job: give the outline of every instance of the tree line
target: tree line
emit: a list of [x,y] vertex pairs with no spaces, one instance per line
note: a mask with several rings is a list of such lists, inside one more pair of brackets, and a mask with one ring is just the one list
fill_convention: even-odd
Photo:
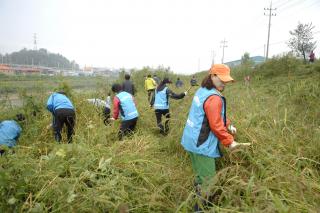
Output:
[[52,53],[43,48],[42,48],[38,50],[30,50],[25,48],[17,52],[14,52],[10,54],[3,54],[5,55],[0,54],[0,62],[6,64],[12,64],[27,65],[40,66],[53,67],[63,69],[79,69],[79,66],[74,60],[70,61],[65,57],[62,55],[58,53]]

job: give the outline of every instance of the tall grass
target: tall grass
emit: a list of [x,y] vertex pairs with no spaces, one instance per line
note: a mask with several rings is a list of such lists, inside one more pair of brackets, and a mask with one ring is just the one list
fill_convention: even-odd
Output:
[[[193,187],[193,174],[188,156],[180,145],[180,139],[195,89],[183,100],[171,101],[171,132],[165,137],[160,135],[156,127],[154,112],[146,105],[147,97],[143,90],[143,73],[139,72],[132,76],[138,88],[137,100],[140,116],[137,128],[137,133],[121,142],[117,141],[118,121],[108,127],[104,126],[99,110],[88,104],[84,99],[94,96],[103,96],[108,88],[102,87],[93,93],[87,94],[72,92],[72,98],[76,107],[77,115],[76,133],[73,144],[65,144],[59,145],[54,142],[51,130],[45,128],[51,121],[50,115],[44,112],[29,120],[25,125],[19,145],[0,159],[0,211],[53,212],[116,212],[120,209],[128,209],[133,212],[190,212],[196,199]],[[229,86],[224,93],[227,99],[228,115],[238,129],[236,141],[252,143],[252,147],[230,151],[224,149],[224,156],[217,161],[218,172],[211,185],[212,199],[212,207],[208,211],[214,210],[222,212],[317,212],[320,208],[320,140],[319,102],[320,92],[318,64],[304,66],[299,63],[293,67],[289,76],[284,64],[281,75],[272,70],[273,63],[285,63],[281,57],[253,70],[236,69],[235,74],[237,82]],[[241,83],[245,72],[249,72],[253,77],[249,87]]]

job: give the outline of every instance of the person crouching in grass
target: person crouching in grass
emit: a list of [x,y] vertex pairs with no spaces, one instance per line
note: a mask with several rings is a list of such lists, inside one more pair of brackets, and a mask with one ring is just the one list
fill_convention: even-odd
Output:
[[138,117],[139,116],[133,96],[129,93],[122,90],[122,88],[120,84],[116,83],[112,85],[112,90],[115,94],[113,101],[113,116],[110,120],[114,121],[118,119],[120,113],[121,119],[121,123],[118,135],[119,140],[122,140],[125,135],[132,134],[134,131],[137,123]]
[[4,151],[8,148],[10,148],[15,147],[21,134],[22,130],[20,123],[21,122],[25,120],[25,118],[23,114],[17,114],[15,119],[7,120],[0,121],[0,155],[1,155],[6,152]]
[[75,119],[75,112],[74,107],[71,101],[62,90],[59,92],[55,92],[48,98],[47,105],[47,109],[52,113],[53,119],[53,124],[54,134],[55,140],[59,143],[60,143],[62,139],[61,132],[64,125],[66,125],[67,129],[67,137],[68,143],[72,143],[72,137],[74,133]]

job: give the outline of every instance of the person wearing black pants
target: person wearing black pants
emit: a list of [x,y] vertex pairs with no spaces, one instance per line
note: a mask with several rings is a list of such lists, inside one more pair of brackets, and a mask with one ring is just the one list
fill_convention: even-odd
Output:
[[67,135],[68,143],[72,143],[72,135],[74,134],[75,118],[75,111],[72,103],[69,98],[68,98],[64,92],[56,92],[51,95],[50,96],[47,102],[47,109],[52,113],[53,119],[53,124],[54,134],[55,140],[59,143],[60,143],[62,138],[61,133],[62,129],[64,125],[65,124],[67,128]]
[[73,109],[57,109],[56,112],[55,110],[53,127],[54,131],[55,139],[57,142],[61,142],[62,137],[61,134],[62,129],[64,125],[65,124],[67,128],[67,137],[68,143],[71,143],[72,141],[72,135],[74,134],[75,118],[75,113]]
[[119,140],[122,140],[125,135],[128,135],[133,133],[135,129],[137,122],[138,118],[136,116],[136,118],[126,121],[122,121],[120,127],[120,131],[119,129],[118,136]]
[[[157,123],[158,128],[159,126],[160,132],[161,134],[166,135],[168,133],[169,129],[169,124],[170,114],[169,109],[163,109],[165,110],[157,109],[156,108],[155,112]],[[162,116],[164,116],[166,120],[165,121],[165,125],[162,124]]]
[[120,128],[118,134],[119,140],[122,140],[125,135],[128,135],[134,133],[135,127],[136,126],[139,114],[137,110],[135,102],[133,97],[130,93],[123,91],[121,85],[116,83],[112,85],[112,90],[116,95],[114,96],[113,103],[113,117],[109,120],[113,121],[118,119],[118,118],[120,114],[121,119],[121,123]]
[[[187,93],[187,92],[176,94],[167,87],[166,84],[171,82],[168,78],[164,78],[157,88],[155,94],[154,104],[156,118],[157,122],[157,126],[158,126],[162,135],[167,135],[169,131],[169,122],[170,118],[169,105],[169,97],[173,99],[180,99],[184,98]],[[162,121],[162,116],[165,116],[166,119],[164,127]]]

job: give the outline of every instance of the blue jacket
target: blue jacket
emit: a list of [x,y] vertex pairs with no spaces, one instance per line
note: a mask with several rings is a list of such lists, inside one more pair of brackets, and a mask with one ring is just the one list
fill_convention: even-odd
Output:
[[74,109],[74,108],[69,98],[66,96],[62,94],[58,93],[53,93],[49,98],[47,102],[47,108],[50,112],[54,114],[54,112],[58,109]]
[[155,99],[154,108],[157,109],[169,109],[169,104],[167,90],[169,88],[165,87],[164,89],[160,91],[156,91],[155,94]]
[[201,87],[202,88],[198,89],[194,97],[186,124],[181,141],[181,143],[185,150],[198,154],[210,157],[217,158],[221,156],[219,148],[219,141],[210,128],[208,120],[206,117],[204,109],[204,103],[210,96],[215,95],[221,97],[223,105],[221,115],[226,125],[226,105],[224,97],[216,90],[214,89],[209,90]]
[[133,99],[133,96],[127,92],[122,91],[115,96],[120,100],[120,109],[121,119],[124,120],[130,120],[138,117],[139,115]]
[[0,123],[0,145],[5,145],[11,148],[11,147],[15,146],[17,141],[20,136],[22,130],[18,123],[13,120],[6,120]]

